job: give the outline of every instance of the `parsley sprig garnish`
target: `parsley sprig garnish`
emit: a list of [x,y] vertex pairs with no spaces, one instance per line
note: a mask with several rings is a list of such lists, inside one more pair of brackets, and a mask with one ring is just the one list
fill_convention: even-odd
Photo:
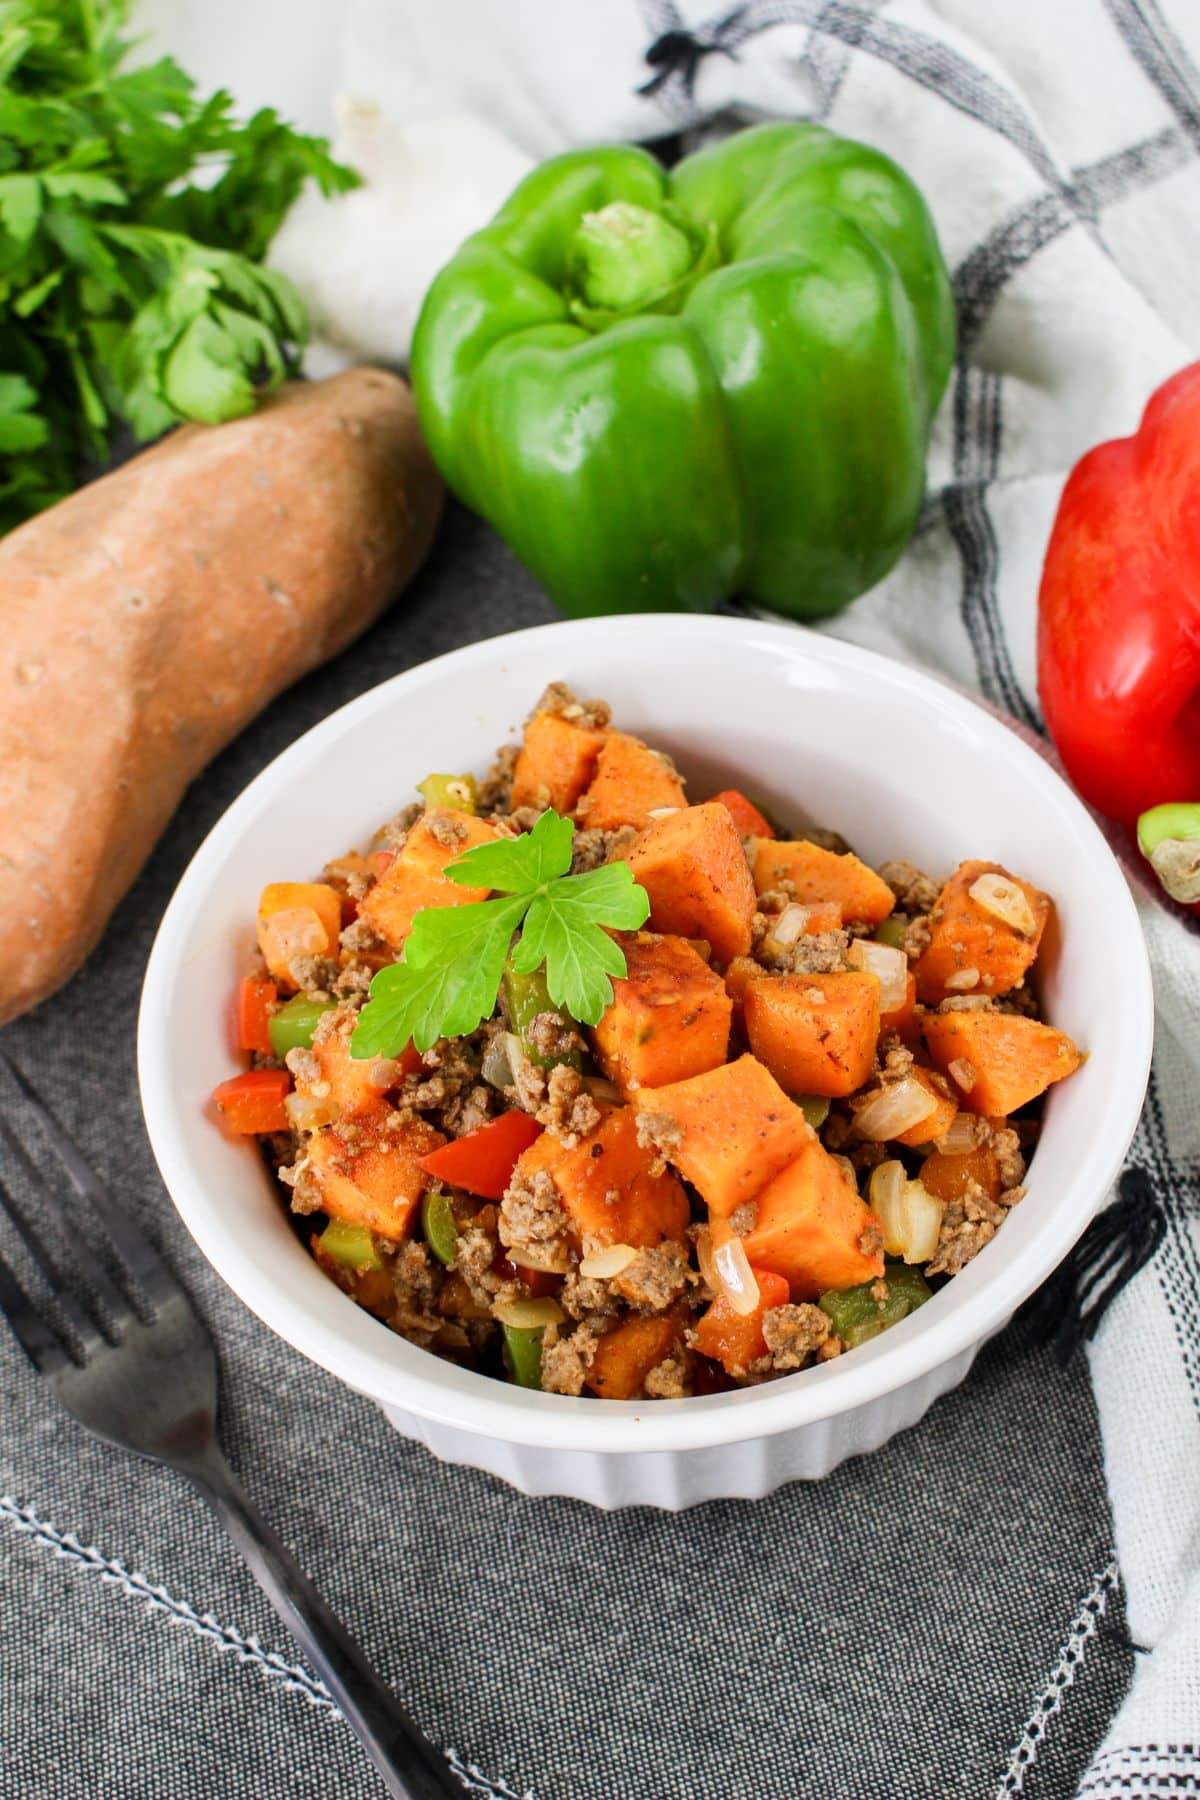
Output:
[[550,1000],[580,1023],[596,1024],[613,998],[611,978],[626,974],[625,955],[607,931],[640,928],[649,916],[650,900],[626,863],[619,862],[571,876],[573,822],[548,809],[528,834],[477,846],[448,863],[444,874],[459,885],[492,888],[500,897],[462,906],[424,909],[416,913],[401,961],[378,971],[351,1039],[351,1055],[358,1059],[399,1054],[411,1041],[422,1052],[440,1038],[468,1034],[493,1013],[513,934],[522,931],[511,957],[515,972],[528,974],[544,966]]

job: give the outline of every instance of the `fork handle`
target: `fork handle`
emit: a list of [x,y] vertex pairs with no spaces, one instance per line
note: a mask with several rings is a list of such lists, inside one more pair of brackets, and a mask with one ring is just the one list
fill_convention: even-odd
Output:
[[378,1771],[387,1793],[396,1800],[462,1800],[465,1791],[438,1750],[427,1739],[385,1682],[372,1669],[363,1653],[305,1573],[244,1492],[222,1454],[213,1443],[200,1461],[184,1470],[214,1510],[283,1623],[325,1683]]

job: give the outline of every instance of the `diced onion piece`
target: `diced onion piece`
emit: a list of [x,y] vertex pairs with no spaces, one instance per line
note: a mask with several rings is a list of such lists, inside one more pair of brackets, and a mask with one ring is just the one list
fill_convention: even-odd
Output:
[[287,1095],[284,1102],[285,1111],[291,1128],[300,1133],[314,1131],[336,1122],[341,1112],[339,1105],[331,1099],[302,1095],[293,1092]]
[[646,816],[655,820],[675,815],[681,808],[674,806],[665,806],[647,810]]
[[[944,1154],[966,1154],[974,1151],[979,1143],[979,1122],[974,1114],[959,1111],[943,1136],[937,1140],[937,1148]],[[950,1064],[950,1073],[954,1076],[954,1065]],[[961,1087],[961,1080],[955,1075]]]
[[490,1039],[481,1064],[482,1079],[489,1085],[501,1091],[514,1085],[514,1078],[507,1047],[506,1034],[496,1033]]
[[977,878],[968,891],[971,899],[990,914],[1023,935],[1033,935],[1036,929],[1036,920],[1026,895],[1017,883],[997,873],[985,873]]
[[565,1274],[569,1272],[570,1263],[568,1258],[561,1253],[557,1254],[547,1246],[526,1247],[505,1247],[505,1254],[510,1262],[517,1266],[538,1272],[553,1274]]
[[858,1176],[853,1164],[847,1156],[840,1154],[834,1154],[830,1159],[837,1165],[844,1178],[857,1195],[858,1192]]
[[770,940],[779,948],[787,948],[793,945],[806,930],[810,914],[807,906],[789,902],[779,913],[772,926],[769,933]]
[[908,1264],[924,1263],[934,1255],[939,1240],[944,1206],[927,1192],[920,1180],[908,1180],[899,1161],[888,1161],[878,1166],[872,1175],[869,1188],[869,1203],[879,1219],[883,1235],[885,1253],[901,1257]]
[[493,1308],[493,1315],[499,1323],[518,1329],[538,1329],[563,1321],[566,1315],[555,1300],[549,1297],[538,1299],[523,1299],[495,1304]]
[[869,1098],[855,1114],[855,1126],[861,1136],[873,1142],[886,1142],[907,1131],[935,1112],[938,1104],[936,1096],[920,1082],[911,1076],[883,1087]]
[[980,971],[974,965],[957,970],[945,978],[944,986],[949,990],[958,991],[968,991],[978,986],[980,979]]
[[584,1077],[584,1086],[589,1094],[595,1099],[618,1103],[621,1098],[620,1090],[615,1084],[604,1077]]
[[957,1058],[948,1063],[948,1072],[958,1087],[965,1093],[970,1093],[977,1083],[978,1072],[974,1064],[965,1058]]
[[622,1243],[599,1249],[584,1256],[579,1265],[579,1274],[584,1277],[604,1280],[617,1277],[636,1260],[639,1253],[633,1246]]
[[689,938],[687,941],[692,949],[706,962],[712,962],[712,948],[709,940],[702,938]]
[[760,1290],[740,1238],[732,1234],[713,1250],[712,1259],[714,1271],[719,1289],[735,1313],[744,1316],[754,1313],[760,1302]]
[[880,1009],[882,1013],[894,1012],[903,1006],[907,997],[908,960],[903,950],[873,940],[857,939],[850,944],[847,954],[851,966],[875,975],[880,983]]

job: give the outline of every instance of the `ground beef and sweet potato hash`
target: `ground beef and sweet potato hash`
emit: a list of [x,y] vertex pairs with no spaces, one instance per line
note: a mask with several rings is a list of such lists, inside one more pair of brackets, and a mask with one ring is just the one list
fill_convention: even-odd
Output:
[[[1041,1019],[1031,978],[1052,900],[995,862],[971,861],[934,880],[905,860],[870,868],[833,832],[804,828],[786,836],[735,789],[692,805],[669,757],[611,725],[608,708],[553,685],[487,776],[432,776],[366,852],[338,856],[315,882],[273,883],[259,902],[260,966],[245,977],[238,999],[239,1040],[253,1065],[216,1092],[227,1126],[258,1137],[297,1225],[322,1269],[352,1298],[410,1341],[464,1364],[553,1393],[620,1398],[677,1397],[759,1382],[842,1354],[903,1318],[985,1247],[1018,1201],[1041,1094],[1082,1060],[1071,1040]],[[488,890],[454,885],[442,871],[464,849],[529,831],[549,807],[574,819],[573,871],[625,861],[649,897],[647,929],[618,934],[627,967],[598,1023],[584,1028],[551,1002],[544,975],[506,967],[494,1014],[468,1035],[356,1061],[349,1044],[375,972],[398,960],[419,910],[486,898]]]

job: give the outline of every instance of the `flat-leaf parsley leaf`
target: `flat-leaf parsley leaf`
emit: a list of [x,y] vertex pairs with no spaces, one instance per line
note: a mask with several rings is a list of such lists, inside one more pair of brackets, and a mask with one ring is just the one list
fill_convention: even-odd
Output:
[[411,1042],[422,1052],[442,1037],[467,1035],[493,1013],[513,933],[524,926],[513,956],[513,968],[527,974],[544,965],[550,1000],[580,1023],[596,1024],[613,998],[611,979],[626,974],[625,956],[608,931],[638,929],[649,917],[649,900],[627,864],[618,862],[579,875],[569,875],[574,825],[550,809],[543,813],[530,833],[474,847],[446,866],[444,873],[457,884],[497,889],[503,897],[456,907],[426,908],[416,913],[401,961],[378,971],[351,1039],[352,1057],[396,1056]]

